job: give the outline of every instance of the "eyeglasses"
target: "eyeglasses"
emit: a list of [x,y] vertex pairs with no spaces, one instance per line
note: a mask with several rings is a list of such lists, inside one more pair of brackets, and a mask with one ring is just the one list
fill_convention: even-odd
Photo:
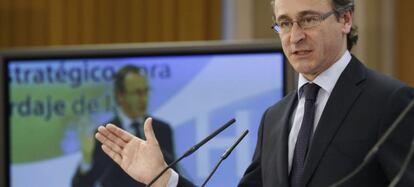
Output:
[[298,19],[299,20],[293,21],[287,21],[289,20],[277,22],[273,25],[271,27],[275,32],[280,33],[287,33],[291,31],[294,24],[296,22],[300,28],[305,29],[307,29],[315,27],[321,24],[321,22],[328,18],[330,16],[337,12],[342,12],[348,9],[354,5],[349,5],[339,9],[333,10],[321,15],[307,15]]
[[148,95],[148,94],[150,90],[150,88],[139,88],[141,89],[136,89],[132,91],[124,91],[124,94],[130,95],[134,95],[142,97]]

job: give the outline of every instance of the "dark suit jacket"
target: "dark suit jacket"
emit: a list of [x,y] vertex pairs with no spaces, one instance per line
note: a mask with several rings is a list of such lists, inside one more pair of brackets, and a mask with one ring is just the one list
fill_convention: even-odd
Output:
[[[137,182],[127,174],[108,156],[101,150],[101,142],[95,141],[95,146],[93,154],[92,167],[89,172],[81,174],[79,167],[76,173],[72,180],[72,187],[92,187],[98,180],[102,185],[102,187],[136,187],[145,186],[145,185]],[[153,118],[153,128],[157,139],[160,145],[165,159],[167,163],[171,163],[175,159],[175,155],[173,143],[173,133],[171,128],[168,124],[157,119]],[[120,121],[117,117],[109,122],[116,125],[120,125]]]
[[[314,135],[306,162],[304,175],[301,186],[320,187],[329,186],[349,173],[360,164],[370,148],[374,145],[413,97],[414,93],[413,89],[397,81],[367,69],[354,57],[339,78],[327,102]],[[297,103],[297,92],[290,94],[274,105],[267,109],[263,116],[258,135],[258,140],[252,163],[248,168],[238,186],[246,186],[285,187],[289,186],[288,161],[288,136],[291,123],[291,114]],[[361,187],[372,186],[387,186],[398,171],[407,153],[414,134],[414,110],[408,114],[403,122],[398,126],[373,159],[367,166],[347,183],[343,186]],[[411,164],[400,182],[400,186],[414,186],[414,164]]]

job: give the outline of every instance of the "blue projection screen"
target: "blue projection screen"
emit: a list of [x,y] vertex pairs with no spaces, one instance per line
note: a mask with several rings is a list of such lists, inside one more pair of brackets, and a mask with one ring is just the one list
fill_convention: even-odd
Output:
[[38,187],[69,187],[74,174],[82,159],[82,149],[85,142],[94,142],[93,135],[97,127],[109,121],[115,114],[116,104],[113,97],[113,85],[112,76],[117,70],[126,65],[135,65],[144,69],[150,84],[150,92],[148,114],[169,123],[174,131],[174,144],[177,157],[231,118],[236,118],[237,123],[206,144],[191,156],[179,163],[181,173],[199,186],[211,171],[221,155],[246,128],[251,131],[231,155],[223,163],[209,182],[207,186],[235,186],[251,160],[256,142],[258,128],[262,114],[267,107],[281,99],[284,93],[284,55],[279,51],[274,52],[236,53],[185,55],[89,58],[57,58],[10,60],[7,64],[9,83],[10,122],[9,127],[9,182],[11,187],[23,187],[27,186]]

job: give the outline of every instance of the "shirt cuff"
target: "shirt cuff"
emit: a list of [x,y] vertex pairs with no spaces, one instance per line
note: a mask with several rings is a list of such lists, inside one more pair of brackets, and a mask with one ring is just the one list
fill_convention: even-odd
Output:
[[177,187],[179,178],[179,176],[175,171],[171,169],[172,173],[171,171],[171,175],[168,182],[167,187]]

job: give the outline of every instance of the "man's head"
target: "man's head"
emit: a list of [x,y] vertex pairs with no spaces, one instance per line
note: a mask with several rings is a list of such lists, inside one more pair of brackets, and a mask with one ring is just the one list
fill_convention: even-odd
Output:
[[120,69],[114,77],[114,90],[115,98],[117,103],[122,109],[125,114],[130,118],[135,118],[143,116],[146,112],[147,108],[149,88],[147,78],[143,74],[142,70],[134,66],[129,65]]
[[[274,16],[277,27],[281,28],[279,34],[285,54],[294,69],[305,76],[308,80],[312,80],[322,72],[328,68],[340,58],[342,54],[356,42],[354,34],[356,34],[351,32],[353,19],[353,0],[274,0],[272,3],[274,12]],[[347,41],[352,38],[354,41]]]

